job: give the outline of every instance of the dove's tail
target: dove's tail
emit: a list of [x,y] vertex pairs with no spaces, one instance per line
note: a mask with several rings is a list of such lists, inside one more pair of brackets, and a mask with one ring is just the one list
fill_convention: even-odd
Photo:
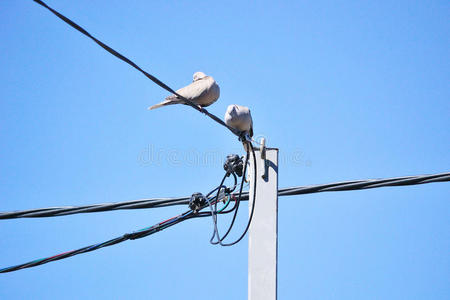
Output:
[[154,105],[148,108],[150,110],[152,110],[166,105],[164,104],[166,103],[162,102],[161,103]]
[[151,110],[164,106],[174,104],[176,104],[172,101],[170,101],[166,100],[162,102],[152,106],[147,109]]
[[150,110],[151,110],[164,106],[183,103],[185,102],[178,98],[177,97],[176,95],[172,95],[170,96],[169,96],[163,101],[159,103],[148,108]]

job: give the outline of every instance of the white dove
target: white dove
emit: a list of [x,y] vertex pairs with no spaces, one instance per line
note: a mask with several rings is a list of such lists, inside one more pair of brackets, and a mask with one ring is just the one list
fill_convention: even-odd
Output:
[[[203,72],[197,72],[193,74],[193,82],[187,86],[175,91],[180,95],[191,101],[197,105],[201,107],[205,107],[210,105],[218,99],[220,95],[220,89],[218,85],[215,81],[213,77],[205,75]],[[176,95],[172,95],[167,97],[164,101],[153,106],[149,107],[150,110],[158,108],[163,106],[177,104],[184,104],[185,102]]]
[[250,111],[248,107],[232,104],[234,105],[229,105],[226,111],[224,118],[226,124],[231,127],[239,131],[248,133],[251,138],[253,135],[253,123]]

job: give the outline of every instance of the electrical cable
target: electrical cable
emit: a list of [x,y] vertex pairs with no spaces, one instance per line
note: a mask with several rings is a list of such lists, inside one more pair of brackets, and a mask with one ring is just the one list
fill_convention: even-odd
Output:
[[[233,207],[231,211],[234,211],[233,217],[231,222],[226,232],[222,238],[221,239],[217,230],[217,225],[214,219],[213,220],[215,228],[214,227],[215,233],[212,237],[211,236],[210,243],[214,245],[218,244],[222,245],[222,241],[227,237],[231,230],[233,226],[237,216],[237,214],[239,207],[240,202],[246,174],[248,161],[249,157],[249,153],[247,150],[246,158],[244,163],[244,167],[242,175],[242,179],[240,188],[237,200],[236,199],[235,204]],[[215,235],[217,235],[218,240],[217,241],[213,241]]]
[[[123,235],[101,243],[90,245],[85,247],[55,255],[50,257],[34,260],[29,262],[0,269],[0,273],[6,273],[32,267],[63,259],[80,254],[89,252],[120,243],[129,240],[139,239],[150,235],[186,220],[192,218],[209,216],[209,213],[200,215],[191,210],[189,210],[181,214],[158,223],[155,225],[148,227],[129,233]],[[230,200],[229,198],[227,202],[222,210],[229,204]],[[204,204],[200,209],[207,207]],[[215,202],[219,201],[218,197]]]
[[189,203],[189,197],[180,197],[178,198],[162,198],[144,199],[121,202],[96,204],[76,207],[77,206],[51,207],[18,211],[6,212],[0,213],[0,219],[25,218],[50,217],[70,215],[72,214],[85,213],[99,212],[116,210],[129,209],[151,208],[178,205],[185,205]]
[[[42,208],[18,211],[4,212],[0,212],[0,219],[31,218],[46,217],[63,216],[80,213],[102,212],[107,211],[129,209],[136,209],[153,208],[178,205],[188,205],[190,197],[179,197],[177,198],[160,198],[144,199],[112,203],[105,203],[82,206],[70,206]],[[278,196],[291,196],[323,192],[342,191],[351,191],[394,186],[406,186],[450,181],[450,172],[427,175],[421,175],[376,179],[356,180],[315,185],[297,186],[279,189]],[[247,201],[249,196],[248,192],[242,192],[240,201]],[[232,201],[236,203],[239,193],[235,193],[231,195],[237,199]]]
[[191,210],[168,220],[146,228],[114,238],[105,242],[100,243],[84,247],[79,249],[66,252],[60,254],[45,258],[35,260],[25,263],[13,266],[0,269],[0,273],[5,273],[27,268],[33,267],[54,261],[59,260],[80,254],[90,252],[102,248],[110,246],[123,242],[127,240],[132,240],[141,238],[152,234],[174,225],[182,221],[186,220],[189,214],[193,214]]
[[231,201],[231,197],[229,194],[227,197],[227,200],[223,207],[218,211],[216,212],[219,214],[223,212],[228,206]]
[[[219,242],[220,242],[220,238],[217,226],[217,202],[219,198],[220,190],[221,189],[218,189],[216,197],[215,207],[213,210],[213,207],[210,201],[207,199],[209,207],[210,207],[211,215],[213,223],[213,234],[211,238],[210,237],[210,242],[211,244],[215,244],[217,243],[213,242],[214,238],[217,236]],[[227,178],[228,172],[226,172],[219,186],[220,187],[222,186],[226,178]]]
[[[233,242],[229,243],[221,243],[222,246],[231,246],[236,244],[242,240],[248,231],[251,224],[254,212],[254,210],[256,202],[256,197],[257,179],[256,181],[257,175],[257,170],[256,157],[255,152],[253,146],[249,143],[248,142],[248,147],[252,150],[254,166],[253,167],[254,172],[253,185],[253,195],[251,212],[248,221],[247,225],[244,231],[238,239]],[[231,231],[231,226],[230,229]]]
[[322,192],[339,191],[349,191],[360,190],[384,187],[399,186],[403,186],[423,184],[435,182],[443,182],[450,181],[450,172],[445,173],[428,175],[422,175],[399,177],[379,179],[358,180],[316,185],[304,186],[285,188],[278,191],[278,196],[285,196],[298,195]]
[[[255,180],[253,180],[254,188],[252,206],[251,211],[247,225],[244,231],[238,239],[233,242],[229,243],[223,243],[224,240],[232,230],[237,214],[239,208],[240,200],[242,193],[242,187],[243,187],[246,174],[246,169],[248,161],[249,155],[249,151],[247,151],[246,160],[245,162],[240,191],[234,207],[233,206],[234,213],[232,221],[225,235],[221,238],[218,231],[217,220],[217,211],[213,209],[211,203],[209,203],[212,218],[214,227],[214,231],[212,236],[209,242],[214,245],[219,244],[222,246],[231,246],[241,241],[248,231],[253,218],[255,203],[256,205],[256,179],[257,174],[256,155],[253,147],[250,142],[246,142],[248,147],[252,150],[254,165],[253,169],[254,171],[254,176]],[[221,185],[222,185],[227,175],[227,173],[222,180]],[[213,241],[215,237],[217,237],[217,241]],[[218,200],[218,194],[217,197]]]
[[[234,187],[228,192],[226,204],[218,211],[217,206],[222,188],[227,188],[223,184],[228,174],[224,176],[219,186],[208,194],[206,199],[210,208],[211,213],[189,211],[152,226],[115,238],[105,242],[85,247],[46,258],[7,268],[0,269],[0,273],[8,272],[40,265],[49,262],[92,251],[128,240],[139,239],[193,217],[211,216],[214,224],[214,232],[210,242],[224,246],[231,246],[241,241],[248,231],[252,221],[256,200],[257,169],[255,152],[250,142],[246,142],[251,149],[254,163],[254,171],[252,207],[246,228],[238,239],[230,243],[223,243],[223,240],[227,237],[234,225],[239,207],[241,201],[248,200],[248,192],[243,193],[244,180],[250,151],[247,151],[243,177],[237,200],[233,193],[237,186],[237,179],[234,173]],[[0,219],[7,219],[25,217],[42,217],[59,216],[80,213],[107,211],[121,209],[127,209],[150,208],[186,204],[189,198],[149,199],[137,200],[125,202],[90,205],[79,207],[58,207],[12,212],[0,213]],[[390,186],[400,186],[422,184],[436,182],[450,181],[450,173],[416,176],[371,180],[360,180],[311,186],[286,188],[278,191],[278,196],[288,196],[330,191],[344,191],[357,190]],[[133,67],[162,88],[173,94],[198,111],[206,115],[218,123],[227,128],[236,135],[241,137],[241,133],[225,124],[222,120],[178,93],[154,76],[145,71],[129,59],[94,37],[82,27],[50,7],[41,0],[33,0],[37,3],[46,8],[66,23],[92,40],[111,54]],[[225,235],[221,238],[218,231],[217,222],[218,214],[228,213],[234,211],[233,218]],[[232,209],[225,211],[233,197],[235,204]],[[210,200],[209,196],[217,190],[217,195]],[[217,241],[212,240],[217,236]],[[205,204],[201,209],[206,208]]]
[[237,136],[240,136],[241,133],[229,126],[225,124],[226,123],[216,116],[210,113],[205,109],[198,106],[194,103],[188,99],[182,96],[175,91],[164,83],[154,76],[145,71],[132,61],[118,52],[94,37],[88,32],[83,28],[71,20],[49,6],[41,0],[32,0],[39,4],[47,9],[59,18],[69,25],[83,34],[88,37],[108,52],[131,66],[143,74],[149,79],[164,89],[173,94],[184,101],[186,105],[188,105],[200,112],[203,113],[215,121],[228,129]]

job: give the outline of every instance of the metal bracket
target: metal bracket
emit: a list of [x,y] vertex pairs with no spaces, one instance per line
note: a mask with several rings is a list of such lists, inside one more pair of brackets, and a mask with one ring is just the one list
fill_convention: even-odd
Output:
[[263,138],[261,138],[260,148],[261,158],[263,162],[262,163],[262,168],[263,172],[262,177],[264,180],[267,180],[268,170],[267,171],[268,167],[266,157],[266,150],[265,139]]

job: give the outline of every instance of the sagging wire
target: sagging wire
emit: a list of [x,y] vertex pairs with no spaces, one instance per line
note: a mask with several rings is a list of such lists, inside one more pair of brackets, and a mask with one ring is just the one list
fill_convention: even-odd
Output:
[[[254,172],[253,185],[253,195],[251,212],[248,220],[247,225],[244,231],[238,239],[233,242],[225,244],[222,245],[224,246],[231,246],[235,244],[236,244],[242,240],[248,231],[251,224],[254,212],[256,201],[256,197],[257,179],[256,181],[257,176],[257,172],[256,155],[254,149],[251,144],[252,143],[248,143],[248,145],[252,152],[253,158],[254,167],[253,168]],[[240,200],[237,201],[240,202]]]
[[[225,238],[227,237],[231,230],[233,226],[236,219],[241,197],[244,184],[245,177],[247,169],[249,155],[247,151],[246,159],[243,165],[242,179],[239,190],[238,197],[234,203],[234,204],[233,208],[229,212],[234,211],[234,212],[230,225],[229,225],[227,230],[223,237],[220,237],[218,230],[216,213],[214,212],[211,204],[209,205],[210,207],[211,213],[214,229],[213,234],[210,239],[210,243],[214,245],[221,244],[219,245],[225,246],[225,243],[222,243]],[[223,177],[222,182],[225,180],[227,174],[225,174],[224,179]],[[217,241],[213,241],[215,237],[217,237]]]
[[[209,203],[214,229],[213,233],[210,239],[210,243],[214,245],[220,244],[222,246],[231,246],[241,241],[248,231],[253,217],[256,200],[256,179],[257,173],[256,156],[252,144],[248,141],[243,141],[247,146],[247,152],[245,162],[243,166],[243,172],[241,173],[242,179],[238,196],[232,209],[225,211],[226,213],[234,211],[234,213],[230,225],[225,233],[221,238],[218,228],[217,214],[221,213],[217,211],[215,206],[213,210],[213,205]],[[254,188],[253,196],[252,207],[247,225],[243,233],[239,237],[238,239],[230,243],[224,243],[224,241],[227,237],[231,231],[234,225],[237,215],[242,195],[242,192],[247,171],[247,168],[250,152],[248,149],[251,149],[254,165],[253,169],[254,171],[254,176],[253,180]],[[221,182],[219,186],[223,184],[230,171],[227,171]],[[219,194],[218,193],[216,197],[217,199]],[[223,212],[223,209],[220,211]]]

